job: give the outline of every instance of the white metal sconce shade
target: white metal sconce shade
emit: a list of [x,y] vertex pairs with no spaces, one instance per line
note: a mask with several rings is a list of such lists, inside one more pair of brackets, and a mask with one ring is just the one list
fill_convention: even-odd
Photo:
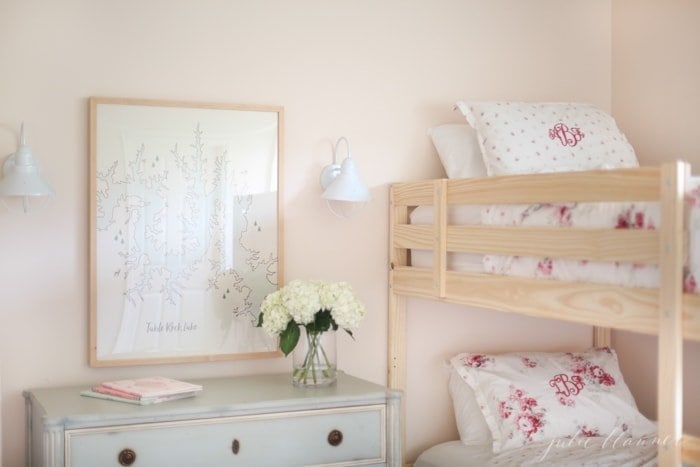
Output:
[[0,181],[0,197],[13,197],[22,198],[22,208],[25,213],[28,211],[29,201],[29,197],[47,197],[52,195],[53,191],[42,175],[38,164],[32,155],[31,149],[26,143],[24,126],[22,123],[20,137],[20,143],[16,153],[8,155],[3,164],[3,177]]
[[322,196],[323,199],[331,200],[357,202],[365,202],[371,199],[368,189],[361,180],[357,171],[354,161],[349,156],[343,162],[339,169],[335,178],[327,187]]
[[[348,202],[363,203],[371,200],[371,196],[367,187],[360,178],[354,161],[350,158],[349,143],[345,137],[342,137],[336,142],[333,155],[333,164],[326,166],[323,170],[321,176],[321,184],[325,191],[323,193],[321,197],[329,201],[343,201]],[[347,149],[347,156],[343,161],[341,166],[337,164],[336,159],[339,145],[341,141],[345,142]]]

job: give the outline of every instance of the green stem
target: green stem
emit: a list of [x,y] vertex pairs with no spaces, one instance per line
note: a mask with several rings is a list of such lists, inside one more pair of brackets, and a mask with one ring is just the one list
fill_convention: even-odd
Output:
[[[318,379],[317,370],[322,370],[325,377],[329,377],[332,370],[332,366],[327,354],[321,343],[322,333],[307,332],[306,331],[307,351],[304,357],[304,361],[300,367],[294,370],[294,376],[296,380],[303,384],[307,384],[310,372],[314,384],[318,384]],[[322,363],[325,362],[325,369]]]
[[307,333],[307,336],[311,336],[309,342],[309,347],[311,358],[311,370],[314,384],[318,383],[317,382],[316,373],[316,369],[318,346],[318,334],[314,333],[312,335]]

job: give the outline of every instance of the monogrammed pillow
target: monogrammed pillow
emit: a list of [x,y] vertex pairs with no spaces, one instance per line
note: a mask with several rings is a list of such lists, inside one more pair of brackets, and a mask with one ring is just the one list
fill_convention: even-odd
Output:
[[518,353],[495,355],[464,353],[451,358],[451,364],[474,391],[476,399],[492,435],[494,452],[524,446],[534,442],[557,439],[582,439],[586,437],[639,438],[655,432],[655,426],[638,411],[633,398],[620,373],[616,355],[611,349],[592,349],[581,353]]
[[500,175],[608,168],[637,167],[638,162],[633,149],[610,115],[592,105],[575,103],[477,102],[459,101],[456,105],[469,123],[477,132],[488,175]]

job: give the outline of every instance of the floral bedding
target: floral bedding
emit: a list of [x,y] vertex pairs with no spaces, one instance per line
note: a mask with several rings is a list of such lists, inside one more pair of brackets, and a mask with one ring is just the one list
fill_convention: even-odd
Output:
[[[642,229],[655,229],[660,223],[659,203],[640,202],[636,203],[576,203],[493,206],[482,209],[482,223],[490,225],[539,226],[593,228]],[[646,287],[658,286],[658,266],[611,262],[594,262],[536,257],[491,255],[484,255],[483,260],[485,271],[490,273],[563,280],[584,281]],[[693,179],[685,199],[690,208],[688,221],[691,232],[689,259],[684,278],[684,292],[689,293],[699,293],[698,279],[700,272],[700,180]]]
[[492,435],[492,446],[495,453],[545,440],[568,440],[601,437],[639,438],[655,433],[655,426],[638,411],[632,395],[624,382],[614,350],[605,348],[576,353],[540,353],[536,352],[489,355],[474,353],[459,354],[451,359],[451,364],[474,392],[477,402]]

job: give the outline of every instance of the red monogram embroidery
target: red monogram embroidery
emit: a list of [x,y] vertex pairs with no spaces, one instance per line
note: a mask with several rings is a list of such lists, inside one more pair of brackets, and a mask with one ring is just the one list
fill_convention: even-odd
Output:
[[553,128],[549,130],[549,137],[553,140],[558,139],[563,146],[576,146],[579,141],[586,135],[578,128],[569,128],[566,124],[559,122]]
[[548,382],[551,387],[555,388],[556,394],[562,395],[567,397],[571,395],[578,395],[584,386],[584,384],[581,377],[576,375],[570,378],[565,374],[558,374]]

